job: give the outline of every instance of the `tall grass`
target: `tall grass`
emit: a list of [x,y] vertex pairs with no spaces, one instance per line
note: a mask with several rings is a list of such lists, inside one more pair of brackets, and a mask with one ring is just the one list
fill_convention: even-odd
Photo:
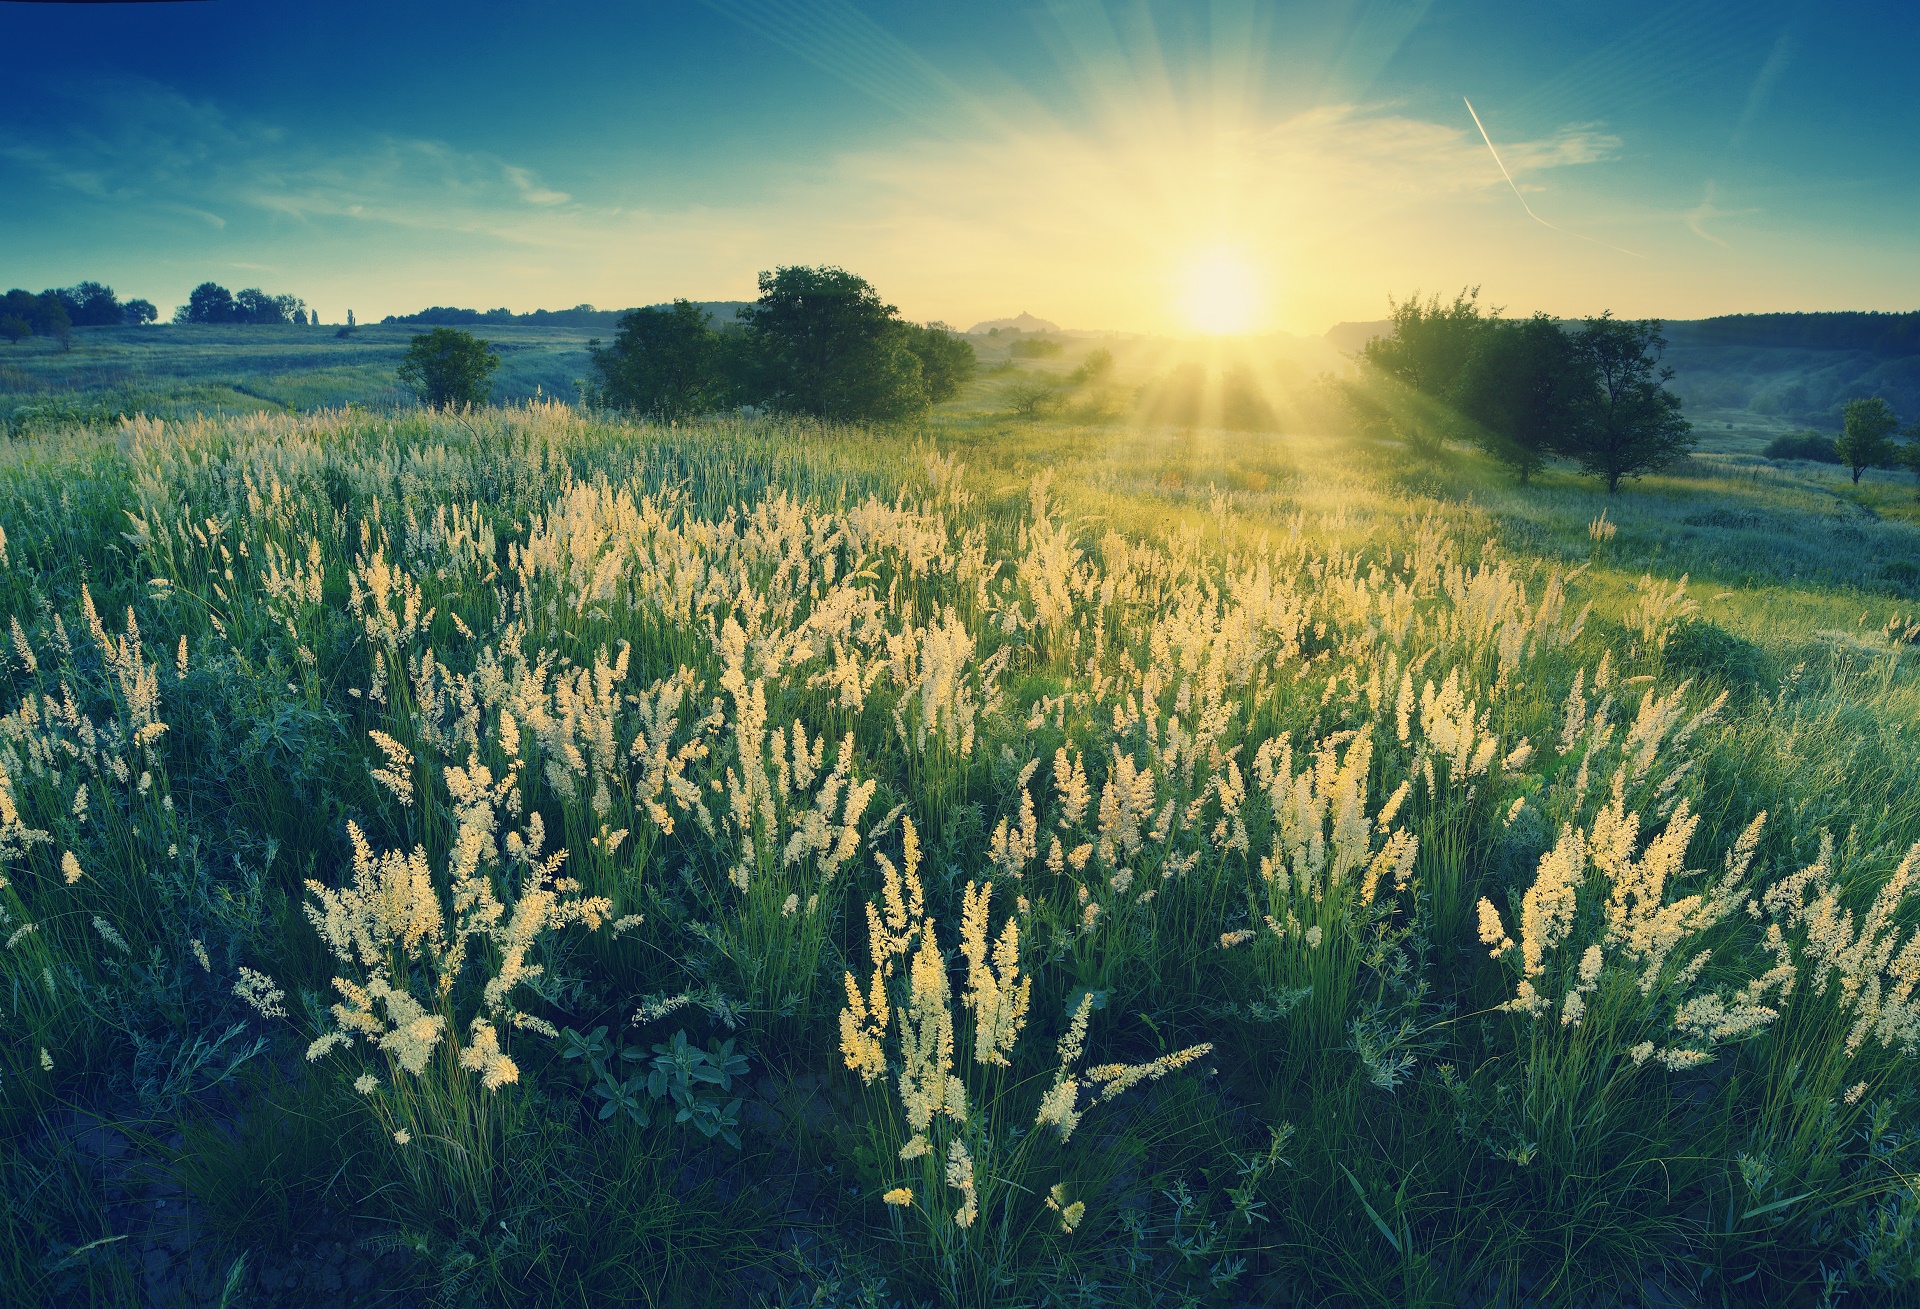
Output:
[[[0,476],[10,689],[0,724],[1,987],[10,1008],[0,1094],[15,1179],[6,1219],[15,1283],[42,1300],[123,1294],[140,1241],[71,1168],[82,1121],[151,1143],[188,1124],[194,1146],[136,1150],[198,1197],[222,1253],[270,1263],[328,1224],[352,1233],[366,1264],[457,1301],[689,1295],[712,1285],[745,1302],[1120,1303],[1368,1302],[1901,1299],[1915,1286],[1912,1055],[1920,1036],[1914,670],[1887,598],[1800,583],[1800,604],[1860,620],[1772,632],[1715,617],[1698,560],[1645,557],[1650,509],[1612,507],[1617,535],[1586,530],[1598,508],[1567,488],[1515,506],[1469,463],[1419,474],[1365,448],[1046,427],[1017,442],[969,419],[909,439],[770,421],[640,428],[538,403],[461,415],[333,413],[126,424],[15,441]],[[267,1222],[230,1192],[257,1165],[286,1200]]]

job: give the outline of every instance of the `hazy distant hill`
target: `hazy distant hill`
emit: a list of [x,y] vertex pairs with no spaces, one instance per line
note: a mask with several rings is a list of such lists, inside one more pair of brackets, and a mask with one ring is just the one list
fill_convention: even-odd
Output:
[[[1886,398],[1907,422],[1920,417],[1920,313],[1835,312],[1731,315],[1705,319],[1669,321],[1664,328],[1670,344],[1664,359],[1677,370],[1670,385],[1690,409],[1740,410],[1826,429],[1837,429],[1846,400],[1878,394]],[[1390,330],[1389,322],[1383,321],[1338,323],[1325,334],[1326,341],[1345,354],[1357,353],[1367,340]]]
[[1024,311],[1016,317],[987,320],[977,323],[967,330],[967,334],[986,334],[993,330],[1015,330],[1024,333],[1057,333],[1062,330],[1057,324],[1034,316]]

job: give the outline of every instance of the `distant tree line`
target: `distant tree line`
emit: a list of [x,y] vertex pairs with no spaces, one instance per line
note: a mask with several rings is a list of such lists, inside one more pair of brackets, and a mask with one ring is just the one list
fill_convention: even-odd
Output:
[[1779,313],[1730,315],[1689,322],[1674,332],[1674,344],[1686,344],[1788,347],[1815,350],[1867,351],[1888,356],[1920,355],[1920,311],[1899,313],[1864,312]]
[[209,280],[194,288],[187,304],[178,307],[172,317],[175,324],[217,324],[318,325],[317,313],[310,316],[302,299],[289,294],[273,295],[256,288],[247,288],[235,293]]
[[1519,320],[1480,310],[1477,289],[1461,291],[1450,303],[1415,296],[1393,306],[1390,334],[1372,339],[1361,350],[1362,362],[1379,386],[1360,388],[1352,397],[1363,418],[1404,438],[1418,450],[1431,452],[1449,436],[1465,436],[1512,469],[1523,484],[1554,456],[1571,459],[1615,491],[1621,481],[1663,469],[1688,452],[1695,441],[1678,397],[1664,387],[1674,371],[1659,362],[1666,345],[1660,320],[1620,320],[1607,313],[1565,326],[1542,314]]
[[149,323],[158,317],[155,305],[143,299],[118,300],[112,288],[88,280],[72,287],[48,289],[37,295],[18,288],[9,290],[0,305],[0,336],[13,343],[32,336],[54,337],[70,349],[74,327]]
[[[388,325],[453,326],[509,325],[565,327],[607,330],[617,328],[621,319],[632,310],[602,310],[584,303],[570,309],[554,310],[539,309],[524,313],[516,313],[504,307],[484,310],[439,306],[435,306],[405,315],[389,315],[381,321]],[[747,302],[713,302],[705,307],[728,319]]]

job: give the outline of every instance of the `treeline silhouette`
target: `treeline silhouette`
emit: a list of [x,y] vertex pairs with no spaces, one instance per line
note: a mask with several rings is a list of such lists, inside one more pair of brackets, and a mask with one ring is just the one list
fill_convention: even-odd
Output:
[[1672,326],[1673,344],[1791,347],[1813,350],[1856,350],[1891,356],[1920,355],[1920,311],[1898,313],[1864,312],[1769,313],[1720,316]]
[[194,288],[187,304],[176,309],[172,321],[177,324],[318,325],[318,316],[308,312],[304,300],[289,294],[269,294],[257,288],[246,288],[236,293],[210,280]]
[[32,336],[54,337],[70,349],[73,327],[142,324],[156,319],[158,310],[146,299],[118,300],[112,288],[89,280],[71,287],[48,289],[37,295],[18,288],[9,290],[0,305],[0,336],[14,343]]
[[[389,325],[454,326],[508,325],[565,327],[610,330],[618,327],[622,318],[633,310],[606,310],[584,303],[569,309],[553,310],[539,309],[519,314],[505,307],[483,310],[436,305],[410,314],[386,316],[381,322]],[[722,320],[729,320],[750,302],[701,302],[700,307]],[[666,305],[649,306],[663,310]]]

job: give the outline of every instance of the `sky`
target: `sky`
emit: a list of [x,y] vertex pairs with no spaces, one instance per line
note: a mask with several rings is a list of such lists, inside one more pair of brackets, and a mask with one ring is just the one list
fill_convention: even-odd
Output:
[[959,324],[1028,311],[1071,328],[1174,334],[1206,327],[1316,334],[1338,321],[1383,318],[1391,298],[1474,286],[1506,312],[1680,318],[1769,310],[1914,309],[1920,301],[1920,101],[1912,87],[1920,8],[1793,0],[1351,0],[1329,3],[1003,3],[999,0],[661,0],[194,3],[0,4],[8,93],[0,99],[0,282],[35,290],[93,279],[171,310],[201,280],[302,296],[328,323],[440,305],[619,308],[673,298],[752,299],[760,269],[832,262],[862,274],[909,318]]

